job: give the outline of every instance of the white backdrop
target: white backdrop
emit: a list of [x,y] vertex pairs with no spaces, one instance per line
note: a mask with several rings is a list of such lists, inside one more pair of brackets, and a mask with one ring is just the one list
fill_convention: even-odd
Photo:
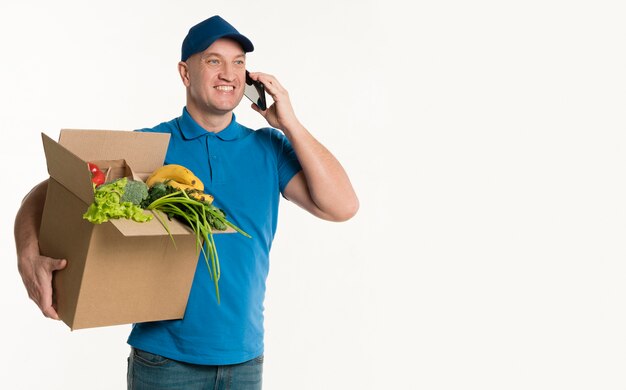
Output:
[[[250,2],[164,1],[13,1],[0,4],[0,122],[4,139],[0,145],[3,211],[1,243],[0,296],[4,313],[1,327],[0,387],[15,389],[125,389],[128,325],[71,332],[63,323],[47,320],[28,299],[17,272],[12,232],[14,215],[25,192],[47,175],[39,133],[43,131],[55,139],[60,128],[132,129],[156,125],[181,114],[185,95],[176,70],[181,41],[190,26],[213,14],[221,14],[253,40],[257,50],[248,57],[249,68],[274,74],[289,90],[299,118],[344,164],[361,199],[361,212],[351,221],[338,225],[317,220],[287,202],[282,202],[279,229],[273,250],[266,305],[265,389],[624,389],[626,385],[625,245],[626,69],[624,10],[620,1],[381,1]],[[265,124],[244,102],[236,111],[240,121],[254,128]]]

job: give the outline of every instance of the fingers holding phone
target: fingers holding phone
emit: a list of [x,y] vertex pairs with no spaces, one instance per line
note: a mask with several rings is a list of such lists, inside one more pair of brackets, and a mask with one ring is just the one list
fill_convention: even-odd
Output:
[[[298,122],[291,104],[288,93],[285,88],[281,85],[275,77],[261,72],[247,73],[247,77],[253,82],[261,84],[265,92],[271,96],[274,102],[269,108],[266,102],[266,110],[259,110],[255,108],[259,113],[265,117],[269,124],[273,127],[283,130],[297,124]],[[257,103],[259,109],[260,107]]]

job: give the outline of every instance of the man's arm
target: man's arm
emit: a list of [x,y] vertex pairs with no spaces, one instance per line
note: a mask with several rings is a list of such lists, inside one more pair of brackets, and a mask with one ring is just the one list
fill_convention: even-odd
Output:
[[58,315],[54,306],[52,294],[52,276],[54,271],[62,269],[67,265],[66,260],[54,259],[40,255],[38,239],[40,226],[47,189],[48,182],[44,181],[33,188],[24,199],[15,219],[14,231],[18,261],[18,269],[29,296],[39,307],[45,316],[54,319],[59,319]]
[[289,182],[284,191],[284,196],[294,203],[320,218],[332,221],[346,221],[355,215],[359,207],[359,203],[346,172],[336,158],[303,127],[292,130],[284,130],[294,149],[303,170],[295,175]]
[[250,73],[251,77],[262,82],[266,90],[272,97],[275,103],[265,111],[261,111],[256,105],[252,105],[256,111],[263,115],[270,125],[283,131],[289,140],[303,169],[290,180],[284,191],[285,197],[318,217],[333,221],[345,221],[355,215],[359,207],[359,201],[347,175],[344,169],[338,161],[297,119],[294,112],[287,92],[273,76],[261,73]]

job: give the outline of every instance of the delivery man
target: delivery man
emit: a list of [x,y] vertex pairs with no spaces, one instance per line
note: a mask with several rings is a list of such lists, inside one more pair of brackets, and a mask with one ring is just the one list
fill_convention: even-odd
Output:
[[[346,173],[338,161],[299,121],[295,114],[287,91],[273,75],[251,72],[249,77],[263,84],[274,103],[264,111],[254,104],[253,108],[272,126],[254,131],[238,123],[233,112],[243,97],[246,74],[246,54],[254,50],[252,42],[219,16],[214,16],[192,27],[184,40],[178,69],[186,92],[186,104],[180,117],[140,131],[170,133],[170,142],[164,163],[188,166],[205,184],[205,191],[212,194],[236,224],[251,235],[251,240],[235,234],[215,236],[215,240],[222,260],[221,303],[217,305],[206,268],[197,267],[184,319],[135,324],[127,342],[131,345],[128,375],[128,389],[197,389],[206,388],[261,389],[263,346],[263,303],[269,264],[269,251],[276,229],[278,205],[281,196],[320,218],[331,221],[345,221],[355,215],[360,204]],[[15,219],[15,235],[19,271],[29,295],[46,317],[58,319],[52,295],[52,274],[66,266],[67,260],[41,256],[38,245],[38,235],[48,182],[42,182],[25,197]]]

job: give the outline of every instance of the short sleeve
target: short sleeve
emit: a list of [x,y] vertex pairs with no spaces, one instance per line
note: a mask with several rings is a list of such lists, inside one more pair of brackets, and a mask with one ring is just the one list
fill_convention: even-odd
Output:
[[273,150],[276,155],[278,180],[279,180],[279,189],[282,194],[285,188],[294,175],[301,171],[302,169],[295,152],[286,136],[281,132],[275,129],[262,129],[269,132]]

